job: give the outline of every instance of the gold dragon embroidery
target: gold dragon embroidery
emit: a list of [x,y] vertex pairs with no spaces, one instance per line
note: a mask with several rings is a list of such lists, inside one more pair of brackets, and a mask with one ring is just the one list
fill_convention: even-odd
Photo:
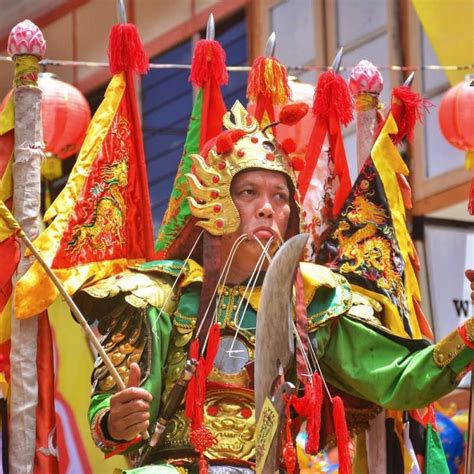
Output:
[[73,234],[71,239],[68,243],[68,250],[74,254],[80,254],[86,248],[103,255],[110,246],[122,246],[125,242],[123,229],[126,213],[126,205],[123,195],[128,183],[128,169],[129,157],[126,142],[130,132],[129,124],[125,118],[121,117],[114,122],[111,132],[115,138],[114,161],[105,165],[100,173],[100,181],[91,188],[90,194],[92,198],[99,195],[91,220],[86,223],[76,224],[73,228]]
[[[354,273],[360,275],[367,273],[368,269],[376,270],[376,283],[379,288],[392,292],[398,301],[402,301],[403,295],[403,286],[401,276],[393,267],[392,248],[387,238],[381,235],[377,235],[377,231],[387,222],[388,218],[383,208],[365,199],[363,195],[358,195],[346,215],[347,221],[340,221],[338,227],[334,233],[339,245],[339,256],[346,260],[340,267],[340,273]],[[343,233],[355,225],[364,225],[350,236]]]

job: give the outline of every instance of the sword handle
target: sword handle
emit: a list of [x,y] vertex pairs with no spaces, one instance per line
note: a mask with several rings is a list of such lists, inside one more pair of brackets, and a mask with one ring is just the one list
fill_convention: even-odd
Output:
[[148,457],[155,446],[157,446],[169,422],[179,407],[183,399],[188,385],[195,372],[197,363],[195,359],[188,359],[177,381],[170,392],[162,408],[159,416],[155,425],[155,429],[148,443],[144,448],[140,456],[139,463],[135,467],[143,466],[146,462]]

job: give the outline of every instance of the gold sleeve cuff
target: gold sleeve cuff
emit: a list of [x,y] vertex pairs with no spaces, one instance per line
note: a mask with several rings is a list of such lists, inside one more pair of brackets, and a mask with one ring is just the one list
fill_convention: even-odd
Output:
[[444,367],[450,364],[461,352],[466,346],[457,329],[456,329],[434,346],[433,357],[435,364],[439,367]]

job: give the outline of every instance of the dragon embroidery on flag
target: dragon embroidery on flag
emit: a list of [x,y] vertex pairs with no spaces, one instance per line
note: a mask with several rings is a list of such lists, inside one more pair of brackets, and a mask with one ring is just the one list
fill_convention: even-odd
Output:
[[111,131],[114,137],[114,141],[117,146],[114,151],[114,160],[110,163],[105,163],[100,171],[100,181],[90,188],[89,197],[85,199],[94,206],[95,201],[95,208],[89,221],[74,226],[72,238],[68,242],[68,251],[74,254],[80,254],[85,250],[91,250],[97,252],[103,256],[108,246],[117,245],[121,246],[125,244],[124,228],[125,224],[126,208],[124,197],[127,188],[129,160],[126,143],[130,133],[129,123],[124,117],[120,117],[114,123]]

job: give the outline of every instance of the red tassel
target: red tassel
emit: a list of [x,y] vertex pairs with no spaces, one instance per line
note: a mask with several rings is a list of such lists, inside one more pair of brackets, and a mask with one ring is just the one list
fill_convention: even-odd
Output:
[[147,72],[149,68],[149,61],[142,44],[135,25],[131,24],[115,24],[112,28],[109,38],[108,52],[109,62],[109,68],[112,74],[117,74],[126,71],[131,71],[135,73],[143,74]]
[[207,474],[208,472],[208,464],[203,454],[201,454],[200,457],[198,464],[199,470],[199,474]]
[[306,429],[307,437],[305,447],[305,452],[309,454],[315,455],[319,452],[319,448],[321,421],[321,415],[323,395],[322,392],[322,380],[318,373],[314,373],[312,377],[312,383],[306,383],[304,396],[298,399],[295,397],[292,398],[292,404],[297,413],[301,416],[306,419]]
[[261,56],[256,58],[249,74],[247,90],[247,97],[256,103],[260,95],[270,100],[273,105],[283,105],[289,100],[291,93],[288,83],[288,79],[286,67],[275,58]]
[[414,130],[417,121],[423,122],[423,111],[429,112],[429,108],[434,105],[427,100],[422,98],[420,94],[412,91],[410,87],[406,86],[401,86],[394,89],[392,93],[392,100],[391,111],[398,128],[398,133],[392,137],[393,143],[398,145],[406,135],[408,142],[412,143]]
[[350,440],[345,417],[345,410],[343,402],[340,397],[337,396],[332,398],[333,410],[333,419],[338,449],[339,467],[338,474],[352,474],[352,463],[349,451],[349,444]]
[[282,108],[279,114],[279,122],[282,124],[291,126],[295,125],[308,113],[309,107],[306,103],[298,102],[299,103],[288,104]]
[[215,81],[220,86],[228,83],[228,75],[225,62],[226,58],[225,52],[220,44],[215,40],[202,40],[197,41],[192,61],[191,73],[189,79],[195,87],[203,87],[204,83],[208,81]]
[[286,154],[288,155],[295,152],[296,150],[296,145],[295,141],[291,138],[286,138],[281,144],[282,147]]
[[210,328],[207,346],[206,352],[205,369],[205,377],[207,378],[214,364],[215,357],[217,354],[220,338],[220,328],[218,323],[214,323]]
[[313,110],[314,115],[317,117],[329,118],[330,113],[335,113],[339,123],[347,126],[353,119],[353,101],[346,81],[340,76],[332,71],[326,71],[319,78],[315,92]]
[[[206,380],[213,366],[215,357],[219,348],[220,330],[219,325],[216,323],[210,327],[206,352],[206,357],[201,356],[194,376],[189,383],[186,395],[185,415],[191,420],[191,431],[189,436],[191,441],[197,452],[201,453],[201,460],[203,463],[203,472],[207,472],[207,462],[204,466],[205,460],[202,454],[214,444],[216,440],[209,429],[203,425],[204,407],[206,388]],[[193,358],[197,357],[199,346],[199,340],[194,340],[190,349],[190,356]]]

